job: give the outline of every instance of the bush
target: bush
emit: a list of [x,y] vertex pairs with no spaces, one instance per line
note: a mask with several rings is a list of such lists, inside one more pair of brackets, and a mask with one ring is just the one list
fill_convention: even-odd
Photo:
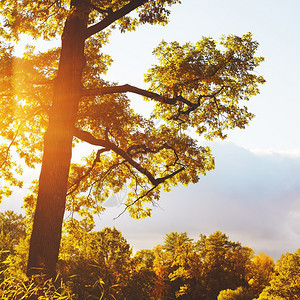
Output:
[[218,296],[217,300],[251,300],[253,299],[253,295],[251,291],[244,287],[238,287],[237,289],[233,290],[229,289],[221,291],[219,295]]
[[51,279],[45,280],[41,275],[27,279],[26,277],[20,278],[13,277],[9,277],[2,281],[0,285],[0,296],[2,300],[9,300],[30,299],[34,300],[36,299],[40,300],[59,299],[75,299],[74,296],[63,282],[64,281],[57,279],[54,283]]

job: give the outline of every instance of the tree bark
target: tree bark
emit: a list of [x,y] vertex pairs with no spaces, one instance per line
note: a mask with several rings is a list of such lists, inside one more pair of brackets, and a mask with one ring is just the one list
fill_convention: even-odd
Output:
[[27,275],[42,274],[49,278],[55,278],[56,274],[56,266],[59,251],[63,218],[65,210],[68,177],[72,153],[72,146],[73,130],[76,120],[76,115],[81,95],[82,83],[81,84],[82,72],[85,64],[84,51],[84,47],[89,11],[88,1],[78,0],[72,0],[70,14],[66,21],[62,38],[62,46],[58,74],[54,88],[53,101],[49,117],[49,124],[44,137],[44,150],[41,171],[39,181],[39,188],[31,238],[27,270]]
[[44,150],[41,171],[39,181],[39,187],[31,237],[27,270],[27,275],[42,274],[49,278],[55,278],[61,235],[63,218],[65,210],[68,178],[72,152],[72,143],[79,101],[82,95],[82,72],[85,65],[84,47],[86,39],[107,27],[114,22],[148,1],[149,0],[132,0],[117,11],[110,13],[97,24],[87,27],[90,9],[90,0],[71,0],[71,7],[69,15],[65,23],[62,39],[61,53],[57,78],[54,85],[53,100],[49,117],[49,124],[44,137]]

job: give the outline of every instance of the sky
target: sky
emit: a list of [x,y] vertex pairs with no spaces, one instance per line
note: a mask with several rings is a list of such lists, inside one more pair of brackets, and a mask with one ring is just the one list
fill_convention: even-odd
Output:
[[[215,157],[216,167],[196,184],[185,187],[176,187],[169,193],[164,193],[153,211],[151,219],[133,220],[126,214],[113,221],[122,209],[123,194],[114,195],[106,203],[107,210],[103,215],[96,217],[98,230],[106,226],[116,226],[135,250],[154,247],[157,243],[163,243],[165,234],[175,231],[180,232],[187,232],[190,237],[197,239],[200,234],[209,235],[219,230],[227,234],[231,241],[240,241],[242,245],[251,247],[257,254],[262,251],[276,259],[283,253],[296,251],[300,246],[300,140],[299,136],[300,124],[300,101],[298,92],[300,61],[299,57],[300,39],[300,0],[294,0],[225,0],[182,0],[182,4],[172,7],[169,24],[165,27],[145,25],[139,27],[137,31],[124,34],[113,32],[110,44],[104,47],[103,51],[111,55],[114,61],[107,75],[108,79],[124,84],[127,83],[143,88],[147,87],[143,81],[143,75],[155,60],[151,51],[161,40],[196,43],[203,36],[210,36],[218,40],[222,35],[232,34],[241,35],[251,31],[260,45],[257,54],[265,57],[265,62],[256,70],[268,81],[261,88],[261,93],[250,101],[248,107],[256,116],[245,130],[235,130],[229,134],[227,141],[218,141],[211,143],[201,141],[202,145],[211,145]],[[0,211],[12,207],[18,209],[22,192],[18,193],[0,206]],[[140,98],[134,97],[135,107],[143,113],[149,108]]]
[[[208,235],[218,230],[227,234],[232,241],[240,241],[243,245],[251,247],[258,253],[262,251],[276,259],[286,252],[293,252],[300,247],[300,120],[299,116],[300,101],[298,92],[300,60],[299,56],[300,42],[299,27],[300,1],[258,0],[249,1],[245,0],[183,0],[181,5],[177,5],[172,8],[169,23],[166,27],[142,26],[135,32],[124,34],[113,34],[107,51],[113,56],[114,62],[107,76],[121,84],[127,83],[147,88],[143,80],[143,75],[152,64],[156,63],[151,51],[161,41],[196,42],[203,36],[210,36],[218,40],[222,35],[233,34],[240,35],[251,32],[259,44],[257,55],[265,57],[265,61],[257,70],[267,81],[261,88],[261,93],[250,101],[248,107],[256,116],[246,129],[230,132],[227,140],[211,144],[216,163],[216,168],[196,184],[185,187],[176,187],[169,193],[164,193],[159,202],[159,207],[155,208],[151,218],[137,221],[124,215],[115,221],[111,221],[112,216],[116,216],[122,206],[107,208],[107,213],[100,217],[97,223],[99,227],[115,225],[137,250],[146,247],[151,248],[157,243],[163,243],[164,235],[172,231],[186,232],[196,240],[200,233]],[[109,204],[113,206],[116,202],[122,202],[123,195],[117,195]],[[141,104],[141,111],[145,110],[145,104]]]

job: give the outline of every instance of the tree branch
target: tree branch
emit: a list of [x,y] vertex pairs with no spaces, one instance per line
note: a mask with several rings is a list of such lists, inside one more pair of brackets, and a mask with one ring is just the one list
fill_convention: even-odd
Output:
[[[142,96],[150,98],[157,101],[161,103],[173,105],[180,103],[183,103],[189,107],[185,109],[178,107],[177,114],[169,118],[175,120],[180,120],[180,116],[184,115],[189,116],[189,114],[198,108],[201,104],[201,99],[206,98],[213,98],[216,103],[215,97],[220,94],[227,86],[221,86],[219,90],[216,91],[212,94],[200,95],[196,103],[188,100],[180,95],[173,98],[169,98],[153,92],[138,88],[128,84],[123,85],[115,86],[109,86],[100,88],[92,89],[82,89],[82,96],[98,96],[110,94],[131,92]],[[217,103],[217,107],[219,111]]]
[[[73,135],[81,140],[91,144],[93,145],[100,146],[104,147],[106,151],[112,150],[123,158],[132,166],[137,170],[148,178],[151,183],[155,186],[159,184],[172,177],[183,170],[184,169],[183,167],[174,172],[170,174],[160,178],[156,178],[145,168],[141,166],[138,162],[133,159],[131,155],[116,145],[106,138],[105,140],[95,138],[93,135],[86,131],[81,130],[77,128],[74,128],[74,130]],[[131,147],[128,149],[132,149],[132,145]]]
[[[204,98],[212,98],[214,101],[217,107],[219,114],[220,112],[218,105],[216,101],[216,96],[221,93],[224,88],[226,88],[226,86],[221,86],[221,88],[212,94],[204,95],[200,95],[198,98],[198,99],[197,103],[191,103],[190,101],[186,102],[181,100],[181,101],[189,106],[189,108],[185,110],[183,110],[179,108],[176,115],[172,117],[171,118],[171,119],[176,120],[180,120],[180,116],[183,115],[187,115],[188,117],[190,113],[196,109],[201,105],[201,99]],[[185,100],[185,99],[181,97],[184,101]]]
[[100,162],[100,156],[103,152],[108,151],[106,148],[101,148],[103,149],[98,150],[96,154],[96,156],[91,166],[86,172],[86,173],[81,176],[72,184],[68,187],[69,192],[67,192],[67,196],[73,193],[78,189],[80,182],[90,174],[94,168],[97,162]]
[[116,144],[111,143],[111,148],[114,152],[122,157],[131,165],[137,170],[141,173],[145,175],[153,185],[156,185],[157,183],[157,179],[155,179],[153,175],[145,168],[143,167],[137,162],[126,152],[120,148],[115,145]]
[[107,15],[104,19],[97,23],[87,28],[85,38],[87,38],[97,33],[106,28],[114,22],[119,19],[123,17],[140,6],[147,2],[149,0],[133,0],[120,9]]
[[95,138],[92,134],[86,131],[78,129],[79,128],[74,128],[73,131],[73,136],[79,139],[92,145],[99,146],[106,148],[108,150],[110,150],[111,149],[109,143],[105,140]]
[[133,202],[127,205],[126,204],[124,209],[121,213],[120,212],[118,216],[113,218],[113,220],[115,220],[119,218],[120,216],[124,214],[127,209],[135,204],[140,200],[145,197],[150,193],[157,188],[157,184],[156,186],[154,186],[150,189],[144,194],[135,199]]
[[170,178],[171,178],[180,172],[184,170],[184,167],[181,168],[174,172],[157,180],[157,182],[152,188],[147,191],[142,195],[138,197],[131,203],[125,206],[124,210],[116,217],[115,216],[114,220],[118,218],[123,214],[124,214],[127,209],[135,204],[140,200],[145,197],[158,187],[159,184]]
[[110,9],[107,10],[103,9],[100,8],[95,5],[91,4],[89,4],[90,7],[95,10],[101,13],[105,13],[110,14],[112,13],[112,10]]
[[173,98],[169,98],[165,97],[153,92],[142,89],[126,84],[124,85],[116,86],[112,86],[100,88],[92,89],[84,89],[82,92],[83,96],[91,96],[102,95],[120,93],[125,93],[129,92],[137,94],[146,97],[156,100],[162,103],[170,104],[174,104],[178,101],[176,99],[180,97]]
[[156,184],[156,180],[149,171],[144,168],[138,163],[134,160],[133,160],[131,156],[123,150],[115,145],[115,144],[106,139],[106,140],[97,139],[91,134],[89,132],[80,130],[74,127],[74,131],[73,135],[81,140],[93,145],[100,146],[101,146],[109,150],[113,150],[114,152],[122,157],[128,162],[136,169],[143,174],[147,176],[147,177],[154,186]]

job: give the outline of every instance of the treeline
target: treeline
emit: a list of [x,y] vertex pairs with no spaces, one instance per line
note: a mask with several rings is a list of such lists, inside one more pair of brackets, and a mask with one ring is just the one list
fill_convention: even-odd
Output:
[[219,231],[207,236],[201,234],[198,240],[194,241],[185,233],[172,232],[166,235],[163,245],[158,245],[152,249],[143,250],[133,253],[131,246],[116,228],[105,228],[100,231],[92,231],[93,227],[86,222],[79,222],[73,219],[67,223],[62,241],[58,267],[59,278],[53,283],[40,280],[31,281],[26,278],[25,271],[28,248],[28,235],[26,235],[26,223],[23,217],[11,211],[0,213],[0,249],[1,256],[0,299],[123,299],[136,300],[151,299],[155,300],[176,299],[218,300],[251,299],[267,300],[300,299],[300,248],[294,253],[288,253],[282,256],[275,265],[272,258],[262,253],[256,256],[251,248],[242,246],[239,242],[233,242],[223,233]]

